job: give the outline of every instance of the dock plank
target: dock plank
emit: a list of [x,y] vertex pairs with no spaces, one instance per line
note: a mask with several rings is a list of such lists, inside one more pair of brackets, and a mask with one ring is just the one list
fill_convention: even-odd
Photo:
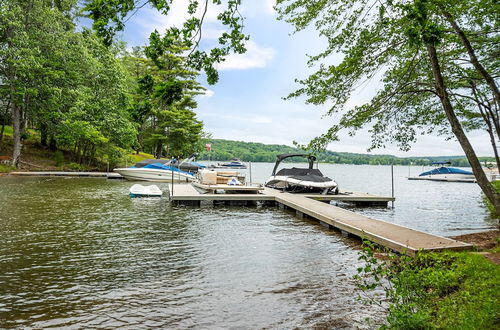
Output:
[[170,189],[170,195],[172,200],[177,201],[245,201],[273,201],[275,197],[260,193],[243,194],[229,193],[224,194],[210,193],[201,193],[196,190],[191,184],[174,184],[173,195],[171,194],[172,189]]
[[300,213],[318,219],[324,223],[359,237],[367,239],[398,252],[414,255],[419,251],[462,250],[472,248],[472,245],[387,222],[370,218],[339,207],[316,200],[326,198],[333,200],[335,196],[343,196],[348,197],[352,200],[386,200],[391,197],[376,196],[364,193],[352,193],[348,195],[321,195],[293,194],[265,187],[259,194],[200,194],[191,184],[175,184],[170,195],[171,199],[177,201],[274,201],[293,209]]
[[266,188],[265,194],[275,195],[276,201],[310,216],[316,218],[337,228],[360,237],[365,238],[399,252],[404,252],[413,255],[418,251],[427,250],[437,250],[450,249],[454,250],[471,249],[471,245],[458,241],[390,223],[380,220],[372,219],[362,215],[332,205],[328,205],[318,201],[299,195],[279,192],[273,189]]

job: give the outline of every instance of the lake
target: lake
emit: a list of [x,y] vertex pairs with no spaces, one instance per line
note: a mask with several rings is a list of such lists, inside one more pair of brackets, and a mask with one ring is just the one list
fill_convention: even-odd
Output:
[[[266,207],[170,207],[167,198],[130,199],[127,192],[132,183],[119,180],[55,178],[24,178],[7,176],[0,179],[0,328],[42,328],[46,327],[99,328],[239,328],[371,328],[385,317],[383,309],[361,303],[352,277],[361,264],[358,260],[359,243],[309,221],[295,218],[292,213]],[[475,184],[407,180],[408,167],[394,167],[396,208],[353,208],[346,204],[342,206],[375,218],[446,236],[486,230],[495,227],[482,204],[480,188]],[[389,166],[345,165],[319,164],[320,171],[338,181],[341,189],[391,195],[391,172]],[[272,163],[254,163],[252,167],[252,182],[263,182],[272,171]],[[417,175],[422,169],[411,168],[411,175]],[[168,185],[158,184],[165,191]]]

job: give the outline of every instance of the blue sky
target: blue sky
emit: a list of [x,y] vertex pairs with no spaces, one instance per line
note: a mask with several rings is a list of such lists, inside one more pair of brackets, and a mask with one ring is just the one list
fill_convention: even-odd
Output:
[[[295,78],[304,78],[312,70],[306,67],[307,54],[315,54],[323,48],[324,43],[313,28],[293,35],[291,26],[284,22],[276,20],[276,14],[272,8],[273,0],[245,0],[240,10],[245,19],[245,33],[250,34],[247,53],[242,55],[232,55],[219,68],[220,82],[213,86],[208,86],[202,76],[200,80],[209,90],[207,95],[198,98],[197,116],[204,122],[205,130],[216,138],[272,144],[281,144],[292,145],[293,140],[304,143],[326,131],[339,117],[323,117],[327,107],[317,107],[305,104],[303,98],[286,101],[281,99],[299,86],[293,82]],[[149,8],[143,8],[127,22],[126,29],[118,36],[132,46],[141,46],[147,43],[148,36],[155,28],[161,33],[168,26],[180,24],[185,16],[182,5],[188,1],[176,0],[170,16],[166,17]],[[410,152],[402,152],[394,145],[389,145],[384,149],[373,150],[372,154],[393,154],[401,156],[448,155],[464,154],[457,141],[445,141],[445,137],[425,135],[420,137]],[[367,129],[350,138],[347,134],[341,135],[341,140],[330,144],[328,150],[365,153],[370,144],[370,136]],[[491,155],[487,132],[471,132],[469,137],[479,155]],[[204,30],[205,43],[211,43],[221,28],[215,21],[215,11],[209,10],[206,19],[207,24]],[[354,93],[346,106],[351,106],[364,103],[374,94],[375,82]],[[330,61],[337,61],[341,58],[334,57]]]

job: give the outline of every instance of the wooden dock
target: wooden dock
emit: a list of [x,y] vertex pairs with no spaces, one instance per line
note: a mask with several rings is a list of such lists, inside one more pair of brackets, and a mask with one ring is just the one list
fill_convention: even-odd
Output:
[[383,221],[370,218],[323,202],[317,199],[328,200],[340,200],[344,198],[354,202],[387,202],[394,199],[390,197],[375,196],[367,194],[353,193],[346,195],[316,195],[292,194],[265,187],[262,193],[254,194],[201,194],[190,185],[175,184],[173,188],[173,194],[169,193],[173,203],[199,206],[202,201],[224,202],[239,205],[248,205],[260,201],[270,204],[276,204],[283,209],[289,208],[295,210],[297,216],[302,217],[306,216],[318,220],[323,226],[339,229],[344,233],[367,239],[398,252],[413,255],[420,251],[462,250],[472,248],[472,245],[447,238],[430,234]]
[[24,176],[47,176],[70,177],[92,177],[97,178],[120,179],[124,179],[120,174],[113,172],[73,172],[65,171],[67,172],[61,171],[29,171],[23,172],[25,171],[19,171],[15,172],[10,172],[9,175]]

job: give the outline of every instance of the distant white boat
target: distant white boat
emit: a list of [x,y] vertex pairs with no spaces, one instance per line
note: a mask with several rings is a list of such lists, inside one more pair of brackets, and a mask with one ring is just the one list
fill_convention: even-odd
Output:
[[245,164],[243,164],[239,158],[233,158],[231,161],[222,163],[218,163],[217,166],[211,166],[214,168],[218,168],[237,169],[245,169],[247,168]]
[[155,185],[145,186],[139,184],[135,184],[130,188],[129,192],[131,197],[160,197],[162,196],[162,192],[159,188],[159,187]]

